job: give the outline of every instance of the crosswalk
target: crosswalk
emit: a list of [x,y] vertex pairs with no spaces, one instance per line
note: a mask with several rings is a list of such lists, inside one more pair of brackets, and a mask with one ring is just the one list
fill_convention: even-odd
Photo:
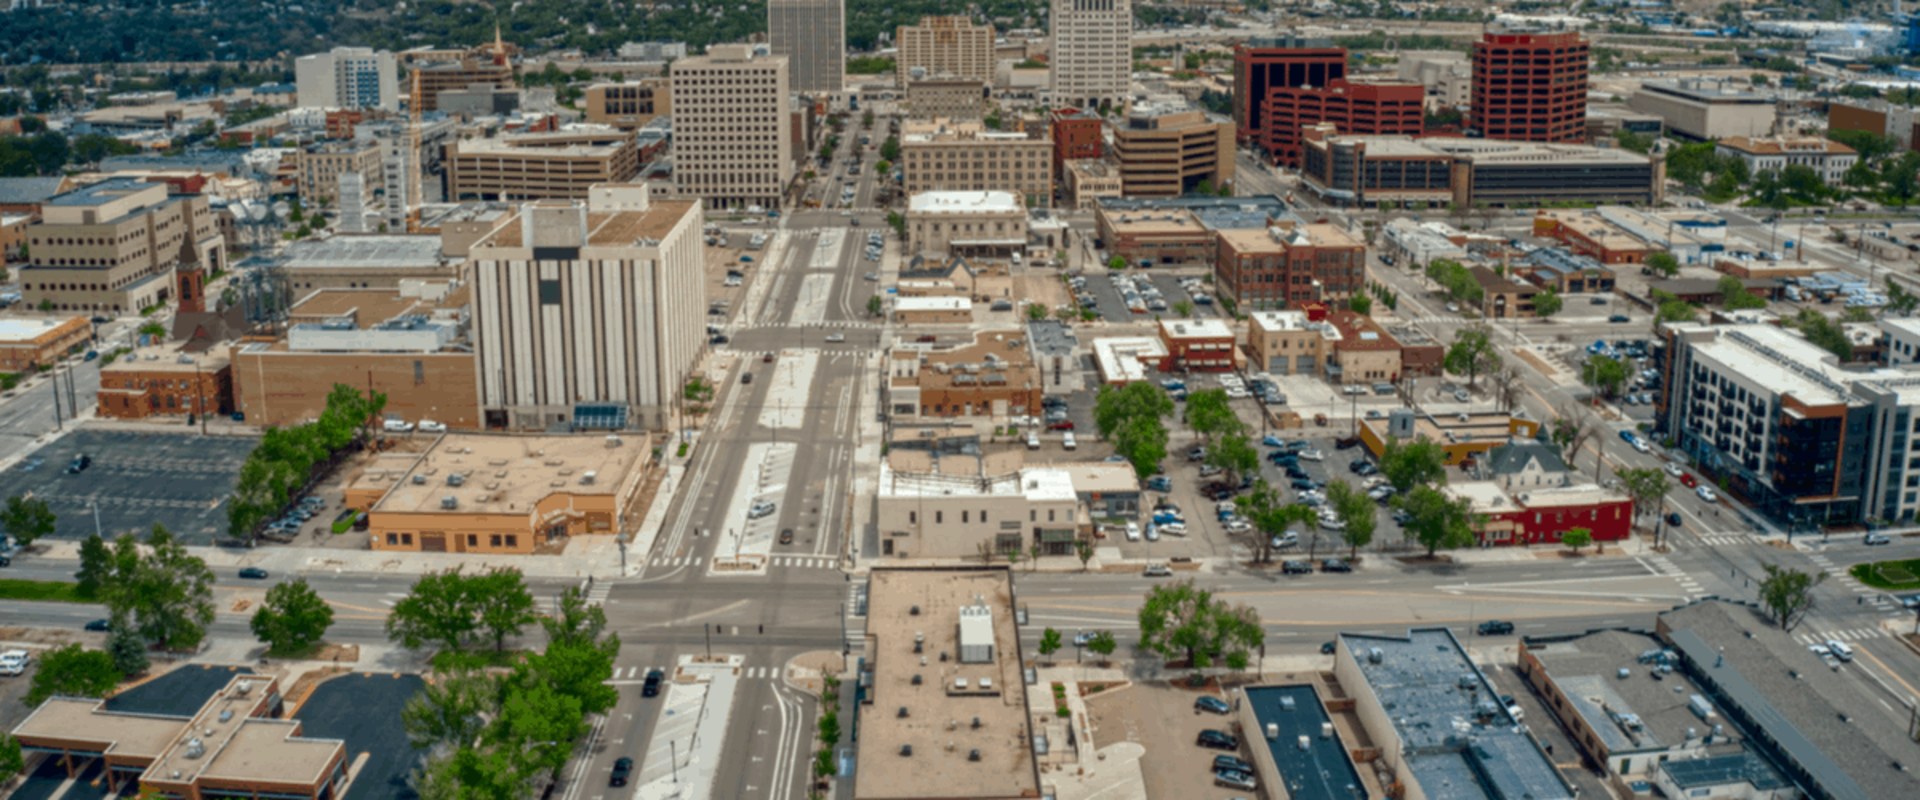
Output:
[[770,351],[731,350],[735,354],[746,357],[750,359],[763,358],[768,355],[778,357],[802,350],[806,350],[827,357],[863,357],[873,355],[874,351],[870,349],[865,350],[855,349],[819,349],[794,346]]
[[1656,554],[1640,559],[1650,569],[1659,575],[1673,578],[1689,599],[1704,595],[1704,590],[1697,580],[1673,563],[1667,556]]
[[1415,324],[1462,324],[1467,321],[1464,316],[1457,314],[1440,314],[1413,317],[1404,319]]
[[828,569],[838,567],[838,556],[775,556],[770,559],[771,566],[793,568],[815,568]]
[[1794,633],[1795,640],[1804,645],[1819,644],[1829,641],[1860,641],[1889,637],[1885,630],[1877,627],[1860,627],[1834,630],[1811,630]]
[[652,566],[659,567],[699,566],[704,558],[700,556],[667,556],[663,557],[655,557],[649,562]]
[[603,606],[607,604],[614,582],[610,580],[598,580],[589,585],[585,599],[591,605],[598,605]]
[[741,333],[760,329],[781,330],[804,328],[857,330],[876,330],[884,327],[884,323],[864,320],[810,320],[775,324],[766,324],[739,322],[732,322],[722,327],[729,333]]
[[1731,533],[1707,533],[1698,535],[1697,537],[1704,545],[1717,547],[1745,545],[1756,541],[1751,535],[1737,532]]
[[[648,673],[658,669],[665,675],[672,676],[674,667],[670,665],[646,665],[638,666],[614,667],[611,680],[618,683],[643,681]],[[782,677],[782,666],[740,666],[739,678],[743,680],[772,680]]]
[[1904,609],[1884,592],[1864,585],[1850,574],[1847,567],[1835,564],[1829,556],[1821,552],[1813,552],[1808,555],[1809,561],[1828,576],[1829,580],[1854,592],[1862,603],[1877,608],[1885,615],[1891,617],[1904,617],[1908,615]]

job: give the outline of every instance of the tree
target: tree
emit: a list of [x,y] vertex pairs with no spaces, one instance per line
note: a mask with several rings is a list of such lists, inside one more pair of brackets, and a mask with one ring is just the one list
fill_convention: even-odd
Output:
[[1380,472],[1396,490],[1403,495],[1419,484],[1445,483],[1445,449],[1425,436],[1419,436],[1410,442],[1396,438],[1389,439],[1379,460]]
[[1833,353],[1843,361],[1850,360],[1852,356],[1852,345],[1843,328],[1822,313],[1812,308],[1805,308],[1791,320],[1790,325],[1800,330],[1810,342]]
[[1091,543],[1083,539],[1075,539],[1074,544],[1075,552],[1080,561],[1082,562],[1083,572],[1087,570],[1090,560],[1094,554],[1094,549]]
[[877,175],[886,176],[892,171],[892,161],[883,159],[875,163],[875,171]]
[[54,532],[57,519],[46,502],[38,498],[16,495],[7,499],[4,509],[0,509],[0,523],[18,547],[27,548],[36,540],[50,535]]
[[1561,537],[1561,543],[1578,553],[1593,540],[1592,532],[1589,528],[1577,527],[1564,532]]
[[1094,415],[1096,427],[1103,438],[1114,438],[1121,426],[1130,420],[1142,418],[1162,419],[1173,412],[1173,400],[1157,387],[1145,382],[1134,382],[1116,390],[1110,386],[1102,386],[1096,397]]
[[408,595],[394,604],[385,624],[389,638],[410,649],[418,649],[428,642],[437,642],[448,650],[459,650],[479,625],[469,603],[466,578],[456,569],[422,575],[413,585]]
[[1543,319],[1548,318],[1558,313],[1563,307],[1563,300],[1557,292],[1548,288],[1537,293],[1534,298],[1534,310],[1536,316]]
[[1762,564],[1766,577],[1760,582],[1759,597],[1762,605],[1772,613],[1775,622],[1785,631],[1790,631],[1814,605],[1813,587],[1823,582],[1828,575],[1824,572],[1808,573],[1772,564]]
[[1243,477],[1258,474],[1260,459],[1260,454],[1244,433],[1234,432],[1222,437],[1208,449],[1206,462],[1225,471],[1229,483],[1236,485]]
[[10,783],[14,777],[22,773],[25,768],[24,756],[18,741],[11,735],[0,731],[0,786],[4,786]]
[[1102,630],[1095,633],[1086,646],[1088,650],[1101,657],[1103,663],[1117,649],[1117,640],[1110,631]]
[[1411,516],[1404,527],[1408,535],[1427,549],[1427,555],[1430,559],[1438,549],[1454,549],[1472,544],[1474,536],[1469,523],[1469,505],[1465,498],[1451,499],[1437,489],[1422,484],[1401,498],[1401,507]]
[[1717,283],[1717,288],[1721,294],[1723,306],[1729,310],[1742,310],[1764,308],[1767,304],[1766,300],[1749,292],[1743,282],[1735,276],[1726,275],[1721,277]]
[[1107,266],[1113,270],[1119,270],[1124,269],[1127,265],[1126,261],[1122,256],[1114,255],[1107,260]]
[[1373,299],[1364,294],[1356,293],[1348,299],[1348,309],[1354,313],[1366,316],[1370,315]]
[[[1240,432],[1245,427],[1233,410],[1225,389],[1215,388],[1190,393],[1186,403],[1185,417],[1189,427],[1209,441],[1215,436]],[[1163,394],[1149,386],[1157,394]],[[1141,382],[1132,385],[1146,385]]]
[[550,651],[554,646],[590,646],[616,655],[619,648],[618,637],[606,633],[607,620],[603,607],[587,602],[586,596],[578,586],[569,586],[560,594],[557,611],[553,614],[540,617],[539,622],[545,633]]
[[1477,377],[1480,373],[1496,369],[1503,363],[1491,340],[1490,329],[1482,323],[1461,329],[1456,332],[1454,341],[1446,351],[1443,361],[1445,370],[1458,374],[1463,373],[1468,374],[1470,386],[1477,386]]
[[97,596],[112,574],[112,551],[109,545],[96,533],[83,540],[79,549],[80,569],[75,573],[77,582],[76,591],[81,597],[90,599]]
[[1563,460],[1572,465],[1577,453],[1595,433],[1590,418],[1583,416],[1576,418],[1564,415],[1553,418],[1549,427],[1549,439],[1558,449]]
[[473,606],[479,627],[488,632],[493,638],[496,652],[504,651],[504,641],[509,635],[516,636],[528,625],[535,621],[534,601],[524,582],[521,571],[511,568],[497,568],[483,575],[466,578],[470,588],[467,596]]
[[1509,412],[1518,406],[1521,393],[1525,387],[1519,371],[1511,366],[1507,366],[1492,375],[1492,392],[1500,411]]
[[1191,301],[1182,299],[1172,304],[1171,308],[1174,313],[1182,317],[1189,318],[1193,316],[1194,307]]
[[1886,307],[1888,311],[1903,316],[1911,315],[1920,304],[1920,296],[1911,292],[1899,281],[1889,279],[1886,294],[1888,301]]
[[1326,500],[1328,507],[1332,508],[1343,524],[1342,536],[1350,549],[1349,558],[1357,556],[1357,549],[1370,543],[1377,527],[1377,507],[1370,497],[1344,480],[1335,480],[1326,487]]
[[1616,471],[1617,476],[1633,504],[1635,516],[1639,516],[1658,509],[1660,502],[1671,489],[1672,483],[1669,477],[1661,468],[1621,468]]
[[1696,320],[1698,309],[1692,304],[1676,299],[1668,299],[1660,302],[1656,309],[1655,325],[1670,322],[1690,322]]
[[497,704],[503,678],[489,673],[462,671],[443,676],[438,680],[429,682],[402,708],[402,723],[410,741],[418,748],[430,748],[438,745],[467,746],[480,736]]
[[1252,489],[1234,500],[1237,509],[1253,528],[1252,533],[1256,540],[1252,542],[1259,563],[1271,562],[1272,539],[1288,530],[1291,526],[1311,523],[1316,515],[1312,508],[1303,504],[1285,504],[1275,489],[1264,480],[1257,480]]
[[124,676],[129,678],[145,673],[151,665],[147,645],[132,627],[116,620],[110,623],[111,627],[106,644],[106,651],[112,659],[116,669]]
[[1672,277],[1678,273],[1680,266],[1678,259],[1669,252],[1657,252],[1648,255],[1645,259],[1644,265],[1654,272],[1665,277]]
[[898,161],[900,157],[900,144],[897,136],[889,136],[883,143],[880,149],[880,157],[888,162]]
[[1582,369],[1582,379],[1584,383],[1610,398],[1616,395],[1628,380],[1628,369],[1622,361],[1602,354],[1595,354],[1589,356]]
[[1255,612],[1246,606],[1233,607],[1188,580],[1176,584],[1155,586],[1149,590],[1138,615],[1141,632],[1141,646],[1170,660],[1179,655],[1193,669],[1204,669],[1222,658],[1236,670],[1245,664],[1250,651],[1264,646],[1264,631]]
[[877,295],[869,296],[866,306],[867,313],[871,316],[880,316],[884,309],[884,302],[881,296]]
[[1042,658],[1050,660],[1052,655],[1062,647],[1062,636],[1056,629],[1049,627],[1044,630],[1039,642],[1038,650]]
[[277,584],[269,589],[263,602],[251,619],[250,628],[259,640],[269,645],[269,653],[286,655],[306,653],[321,640],[334,619],[333,610],[302,577]]
[[1161,462],[1165,459],[1168,439],[1168,432],[1158,417],[1131,418],[1112,436],[1115,452],[1127,460],[1134,468],[1138,476],[1143,479],[1159,472]]
[[1048,311],[1045,305],[1038,303],[1030,303],[1026,305],[1026,315],[1030,321],[1038,321],[1045,320],[1048,315]]
[[165,527],[156,524],[148,536],[146,553],[142,555],[138,541],[130,534],[122,536],[115,546],[113,577],[100,587],[111,616],[131,624],[145,641],[167,649],[191,650],[198,646],[216,615],[211,596],[215,577],[202,559],[192,556]]
[[113,691],[123,678],[109,653],[98,650],[88,650],[77,644],[69,644],[44,653],[41,657],[30,688],[23,699],[28,706],[38,706],[50,697],[61,696],[100,698]]

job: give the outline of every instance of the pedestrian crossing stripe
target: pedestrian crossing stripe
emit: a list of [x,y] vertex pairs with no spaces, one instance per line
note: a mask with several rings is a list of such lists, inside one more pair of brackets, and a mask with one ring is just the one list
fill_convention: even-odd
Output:
[[750,357],[761,357],[772,355],[777,357],[787,353],[802,352],[813,352],[823,356],[834,357],[862,357],[874,355],[874,350],[863,350],[821,349],[795,346],[773,351],[743,351],[739,350],[729,351],[738,355]]
[[[670,666],[651,665],[647,666],[613,667],[610,679],[617,682],[642,681],[651,670],[658,670],[670,677],[675,669]],[[742,666],[740,676],[744,679],[774,679],[780,677],[782,668],[769,666],[749,667]]]
[[803,568],[831,568],[837,566],[838,556],[776,556],[771,559],[772,566]]
[[656,557],[650,563],[654,566],[662,567],[685,566],[697,566],[703,561],[701,556],[682,556],[680,557]]
[[1883,629],[1876,627],[1857,628],[1829,631],[1803,632],[1795,635],[1795,639],[1803,645],[1822,644],[1830,640],[1851,641],[1858,641],[1882,638],[1886,638],[1887,634]]

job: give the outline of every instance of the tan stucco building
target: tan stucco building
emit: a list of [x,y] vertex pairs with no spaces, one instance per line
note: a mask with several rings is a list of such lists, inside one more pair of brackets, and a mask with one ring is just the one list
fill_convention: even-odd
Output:
[[730,44],[710,46],[706,55],[679,60],[672,64],[671,106],[673,110],[673,181],[677,192],[702,198],[709,209],[753,205],[777,209],[794,176],[794,138],[791,134],[790,81],[788,58],[768,54],[764,45]]
[[372,460],[347,486],[346,504],[368,510],[371,550],[529,555],[544,547],[561,545],[570,536],[615,534],[639,524],[630,515],[651,460],[647,438],[599,435],[535,436],[444,434],[417,453],[390,452]]
[[659,116],[671,115],[670,81],[664,77],[625,82],[596,84],[586,88],[583,100],[586,122],[609,125],[625,130],[638,129]]
[[384,176],[380,148],[372,141],[337,141],[316,144],[295,152],[296,185],[300,201],[308,209],[340,207],[340,176],[347,173],[357,173],[362,177],[367,198],[384,190]]
[[1024,329],[979,332],[967,346],[934,350],[923,345],[899,346],[889,354],[886,402],[894,419],[978,417],[998,419],[1039,412],[1043,388],[1041,376],[1026,343]]
[[1023,195],[1029,208],[1049,205],[1052,193],[1052,145],[1046,138],[1025,133],[987,131],[979,122],[933,121],[904,123],[901,136],[901,166],[905,191],[910,195],[937,190],[972,191],[1005,190]]
[[27,318],[0,318],[0,372],[17,373],[29,371],[37,367],[51,365],[63,355],[80,347],[91,339],[93,332],[92,324],[84,317],[35,319]]
[[1102,159],[1075,159],[1063,162],[1065,193],[1066,201],[1074,208],[1082,210],[1095,209],[1100,198],[1116,198],[1124,195],[1124,183],[1118,169],[1111,163]]
[[50,198],[43,204],[41,221],[28,229],[29,265],[17,269],[24,303],[31,308],[49,304],[53,310],[127,312],[158,305],[173,297],[173,269],[186,246],[197,252],[197,262],[210,271],[226,268],[224,243],[205,195],[170,194],[167,184],[127,179],[112,179]]
[[1141,104],[1129,113],[1126,123],[1113,129],[1113,156],[1118,164],[1127,197],[1177,197],[1200,190],[1202,182],[1216,189],[1229,185],[1234,177],[1234,128],[1230,120],[1210,120],[1202,110]]
[[919,25],[897,27],[895,41],[898,50],[895,72],[897,85],[903,88],[915,77],[929,78],[942,75],[985,83],[993,81],[995,72],[994,30],[991,25],[976,25],[965,16],[923,17]]
[[942,76],[910,81],[905,89],[907,114],[910,119],[927,119],[944,118],[958,121],[979,120],[985,116],[987,83],[976,79],[965,79]]
[[446,162],[447,193],[450,200],[495,200],[584,199],[592,185],[626,183],[640,172],[640,156],[632,131],[608,130],[529,134],[505,138],[460,140],[448,147]]
[[1018,196],[1005,191],[933,191],[913,195],[909,200],[906,222],[910,252],[917,255],[935,256],[956,255],[1006,258],[1024,251],[1027,238],[1027,213]]
[[1082,527],[1092,522],[1082,516],[1070,475],[1061,469],[1020,468],[1017,453],[1008,458],[932,457],[928,452],[894,449],[883,464],[876,522],[882,544],[881,557],[927,559],[979,558],[983,547],[1004,555],[1010,548],[1025,554],[1036,541],[1048,552],[1069,553]]

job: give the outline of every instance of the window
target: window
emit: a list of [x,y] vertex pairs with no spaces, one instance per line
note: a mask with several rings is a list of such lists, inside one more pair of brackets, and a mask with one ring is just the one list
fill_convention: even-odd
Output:
[[538,288],[539,300],[542,305],[557,305],[561,303],[561,283],[557,280],[543,280],[538,281]]
[[471,548],[478,546],[478,538],[477,534],[467,534],[467,546]]
[[917,512],[909,511],[909,524],[917,524]]
[[490,546],[495,547],[500,547],[502,544],[502,538],[500,534],[490,534]]
[[936,524],[943,524],[944,511],[936,511]]
[[968,523],[969,519],[970,512],[963,509],[962,514],[962,520],[963,524]]
[[389,531],[386,535],[386,545],[397,545],[399,539],[398,534]]
[[506,545],[511,548],[513,547],[517,547],[517,535],[513,534],[506,535]]

